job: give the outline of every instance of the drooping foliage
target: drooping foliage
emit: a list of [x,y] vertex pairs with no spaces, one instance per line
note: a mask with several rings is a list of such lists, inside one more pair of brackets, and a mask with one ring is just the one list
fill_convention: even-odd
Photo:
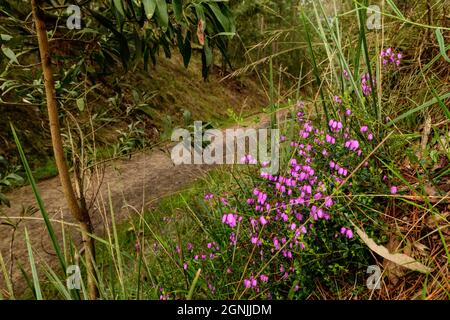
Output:
[[[176,47],[183,57],[185,66],[188,67],[194,50],[202,52],[203,74],[205,80],[213,63],[215,49],[225,56],[228,42],[234,34],[235,30],[233,17],[225,2],[217,1],[163,0],[65,1],[67,0],[51,1],[41,1],[41,7],[45,17],[52,54],[52,60],[60,74],[59,83],[61,87],[83,75],[96,79],[104,75],[118,72],[117,66],[122,64],[124,72],[143,66],[147,70],[150,63],[156,64],[161,50],[166,57],[171,57],[173,51]],[[26,92],[20,92],[17,96],[23,96],[39,94],[40,76],[36,75],[34,66],[38,63],[37,46],[29,1],[15,1],[7,0],[0,3],[0,42],[2,54],[0,54],[0,92],[3,97],[11,90],[15,91],[26,88]],[[6,76],[12,73],[13,77]]]

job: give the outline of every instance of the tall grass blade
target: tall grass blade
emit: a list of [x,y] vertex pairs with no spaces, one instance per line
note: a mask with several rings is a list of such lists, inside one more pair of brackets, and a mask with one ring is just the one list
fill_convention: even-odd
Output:
[[386,126],[389,127],[406,118],[414,114],[415,113],[427,108],[439,102],[439,100],[437,99],[444,100],[450,97],[450,92],[436,98],[436,97],[415,108],[409,110],[398,117],[389,122]]
[[10,122],[11,129],[13,134],[14,140],[18,148],[19,154],[26,173],[26,175],[30,183],[35,197],[42,215],[54,249],[58,258],[62,271],[65,275],[66,271],[66,263],[60,247],[55,233],[44,204],[39,192],[38,188],[33,176],[21,144],[16,133],[14,126]]
[[33,286],[35,294],[37,300],[43,300],[40,284],[39,276],[37,271],[35,262],[31,245],[28,233],[27,228],[25,228],[25,237],[28,254],[31,270],[32,274]]
[[445,44],[444,37],[443,37],[441,29],[436,29],[435,32],[438,42],[440,48],[440,52],[442,56],[446,61],[450,63],[450,59],[448,56],[446,51],[447,51]]
[[192,300],[193,295],[199,279],[202,269],[198,269],[198,270],[195,276],[190,288],[187,296],[187,300]]

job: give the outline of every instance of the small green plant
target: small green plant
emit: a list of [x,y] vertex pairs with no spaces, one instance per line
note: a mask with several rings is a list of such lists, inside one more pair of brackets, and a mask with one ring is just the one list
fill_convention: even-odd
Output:
[[238,125],[242,125],[244,122],[244,118],[241,113],[238,115],[233,109],[229,108],[227,109],[227,113],[229,117],[232,122],[238,124]]
[[145,133],[144,129],[140,126],[140,122],[134,122],[128,125],[127,130],[116,130],[118,135],[117,142],[113,147],[113,153],[114,157],[120,156],[127,155],[134,151],[139,149],[145,147],[146,144]]
[[19,166],[11,167],[8,163],[5,158],[0,156],[0,205],[10,206],[10,202],[6,196],[2,191],[6,190],[13,187],[21,185],[24,183],[24,179],[17,173],[21,170]]

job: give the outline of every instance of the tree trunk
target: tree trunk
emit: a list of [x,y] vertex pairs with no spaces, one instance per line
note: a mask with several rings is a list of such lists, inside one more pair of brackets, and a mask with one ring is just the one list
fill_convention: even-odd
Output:
[[64,153],[62,140],[60,130],[54,81],[51,66],[51,59],[45,24],[42,11],[39,6],[39,0],[31,0],[33,14],[37,35],[44,79],[47,106],[48,112],[52,143],[55,159],[62,187],[70,212],[78,222],[80,226],[84,248],[86,264],[88,289],[90,298],[94,300],[98,298],[98,288],[95,279],[95,246],[94,239],[88,235],[93,233],[93,229],[89,213],[86,209],[81,207],[74,192],[69,172]]

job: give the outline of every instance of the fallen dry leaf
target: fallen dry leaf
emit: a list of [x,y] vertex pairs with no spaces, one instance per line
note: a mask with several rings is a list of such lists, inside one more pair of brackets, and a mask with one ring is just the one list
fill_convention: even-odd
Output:
[[404,254],[397,253],[393,254],[389,252],[389,251],[386,247],[376,244],[375,241],[370,238],[365,232],[360,229],[354,224],[352,223],[357,233],[366,245],[374,252],[386,259],[408,269],[425,273],[428,273],[432,271],[432,269],[418,262],[412,258]]

